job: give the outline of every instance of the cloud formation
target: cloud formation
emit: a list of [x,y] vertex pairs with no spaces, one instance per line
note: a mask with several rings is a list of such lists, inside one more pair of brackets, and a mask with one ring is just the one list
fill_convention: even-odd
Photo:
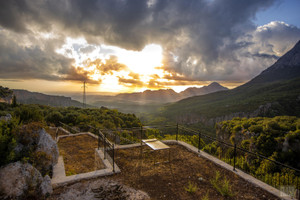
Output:
[[[299,28],[280,22],[272,22],[264,26],[256,27],[252,22],[257,12],[272,5],[276,0],[187,0],[96,0],[92,1],[78,0],[34,0],[12,0],[1,2],[0,11],[0,71],[0,78],[37,78],[49,80],[65,79],[72,80],[79,80],[83,78],[88,78],[88,73],[72,66],[72,60],[56,53],[55,49],[59,48],[64,42],[66,37],[84,37],[91,45],[112,45],[131,50],[141,50],[146,45],[151,43],[160,44],[163,49],[163,69],[172,74],[178,74],[182,76],[164,77],[168,79],[187,81],[242,81],[249,80],[274,62],[300,39],[300,32]],[[112,58],[104,65],[101,59],[93,61],[102,75],[110,74],[114,71],[125,70],[126,66],[120,64]],[[120,83],[139,84],[139,77],[120,78]],[[53,33],[58,38],[36,38],[40,33]],[[88,53],[94,50],[93,46],[79,49],[83,53]],[[19,44],[25,37],[30,43]],[[150,85],[158,86],[154,78]]]

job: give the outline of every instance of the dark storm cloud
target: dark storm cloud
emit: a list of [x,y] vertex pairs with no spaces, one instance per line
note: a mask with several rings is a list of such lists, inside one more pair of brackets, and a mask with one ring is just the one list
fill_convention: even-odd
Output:
[[280,58],[279,56],[267,54],[265,53],[259,54],[261,53],[257,53],[252,55],[253,56],[263,58],[265,58],[270,59],[268,58],[275,59],[276,60]]
[[116,56],[110,56],[110,58],[105,60],[99,59],[91,60],[89,59],[84,62],[84,65],[87,67],[93,67],[93,66],[99,71],[101,75],[113,75],[114,72],[116,72],[128,69],[126,65],[119,63],[118,64],[118,60]]
[[89,74],[90,75],[94,72],[90,71],[87,71],[82,68],[78,67],[79,68],[71,67],[65,77],[60,80],[63,80],[79,82],[86,81],[87,83],[94,84],[99,84],[103,81],[101,79],[97,80],[93,80],[89,78]]
[[[257,48],[264,48],[268,46],[256,46],[265,38],[258,33],[252,21],[257,11],[268,8],[275,0],[186,0],[96,0],[89,1],[83,0],[11,0],[1,2],[0,11],[0,24],[3,28],[29,35],[33,31],[54,31],[66,36],[77,37],[84,36],[89,43],[114,45],[131,50],[140,50],[149,43],[156,43],[162,45],[164,52],[164,67],[169,71],[181,74],[193,80],[226,80],[249,79],[268,64],[274,61],[275,52],[260,52]],[[281,45],[283,49],[287,50],[286,46],[268,40],[269,48],[274,50]],[[247,55],[268,55],[272,57],[253,57],[255,65],[250,65]],[[271,32],[280,32],[280,29],[271,29]],[[53,60],[62,66],[61,61]],[[259,67],[255,66],[263,59]],[[16,56],[23,52],[16,52]],[[292,29],[283,29],[288,32]],[[60,67],[65,70],[69,67]],[[295,39],[300,33],[296,33]]]
[[92,83],[96,82],[88,79],[87,72],[76,69],[73,65],[75,60],[67,58],[63,55],[57,54],[54,50],[55,43],[61,43],[61,39],[48,39],[47,41],[29,34],[25,36],[7,31],[3,30],[0,30],[0,79],[24,79],[22,80],[30,79],[57,80],[62,80],[81,81],[85,80]]
[[[73,61],[72,59],[68,59],[61,55],[55,53],[48,48],[43,49],[42,45],[38,45],[26,46],[16,40],[16,38],[23,40],[27,39],[18,34],[9,33],[9,32],[1,30],[0,33],[0,77],[9,79],[10,78],[33,79],[58,80],[59,78],[58,74],[64,72],[66,68],[70,67]],[[53,75],[56,73],[58,75]],[[25,43],[28,41],[24,41]]]

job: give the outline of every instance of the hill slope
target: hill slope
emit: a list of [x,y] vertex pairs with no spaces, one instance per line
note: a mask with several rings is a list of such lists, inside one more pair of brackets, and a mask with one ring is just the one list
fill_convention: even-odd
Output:
[[283,56],[273,65],[264,71],[259,75],[247,83],[239,87],[232,90],[218,92],[206,95],[188,98],[165,107],[161,114],[168,119],[177,121],[183,123],[194,123],[201,122],[212,125],[216,122],[231,119],[234,117],[244,117],[267,116],[272,117],[278,115],[291,115],[300,116],[300,41],[295,46],[295,47]]
[[26,90],[22,90],[14,89],[13,92],[16,97],[18,103],[29,104],[37,104],[53,106],[67,107],[71,106],[78,107],[82,107],[82,103],[79,102],[71,99],[71,97],[58,96],[42,94],[43,93],[31,92]]

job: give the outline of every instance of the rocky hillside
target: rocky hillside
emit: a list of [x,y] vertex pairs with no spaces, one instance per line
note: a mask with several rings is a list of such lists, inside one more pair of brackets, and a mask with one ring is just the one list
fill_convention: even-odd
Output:
[[244,85],[249,85],[258,84],[276,81],[283,80],[288,80],[296,78],[300,76],[300,41],[298,41],[298,43],[289,51],[276,62],[271,66],[265,70],[259,75],[250,81],[246,84]]

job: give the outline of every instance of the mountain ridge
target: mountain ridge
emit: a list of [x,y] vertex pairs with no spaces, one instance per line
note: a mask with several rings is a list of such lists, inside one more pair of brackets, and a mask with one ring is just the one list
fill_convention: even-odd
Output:
[[271,82],[281,80],[286,80],[295,78],[299,76],[300,74],[300,40],[299,40],[292,49],[291,49],[285,54],[281,57],[272,65],[266,69],[262,71],[259,75],[255,77],[247,83],[245,85],[255,84],[260,83]]
[[293,48],[284,55],[276,62],[253,79],[243,85],[231,90],[217,92],[205,95],[192,97],[185,99],[179,101],[166,106],[162,109],[161,116],[168,120],[186,123],[196,123],[200,122],[207,123],[211,125],[219,121],[232,119],[234,117],[249,117],[262,116],[271,117],[281,115],[289,115],[300,116],[300,41]]
[[37,104],[53,106],[58,107],[68,107],[72,106],[77,107],[82,107],[82,103],[72,99],[71,97],[60,96],[56,95],[49,95],[37,92],[32,92],[27,90],[19,89],[12,89],[13,93],[16,97],[18,103],[31,104]]
[[193,96],[203,95],[215,92],[226,90],[228,90],[229,89],[225,87],[216,82],[213,82],[207,86],[204,86],[200,88],[192,87],[190,87],[178,93],[171,89],[148,90],[143,91],[145,92],[128,93],[124,93],[116,95],[115,97],[120,100],[129,100],[139,102],[165,102],[163,103],[173,102]]

